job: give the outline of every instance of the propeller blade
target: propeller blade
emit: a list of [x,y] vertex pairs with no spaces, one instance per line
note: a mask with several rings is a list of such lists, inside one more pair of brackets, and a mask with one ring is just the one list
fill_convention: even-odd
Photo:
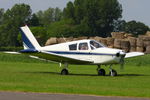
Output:
[[120,69],[123,70],[124,68],[124,62],[125,64],[124,60],[124,56],[122,56],[120,60]]

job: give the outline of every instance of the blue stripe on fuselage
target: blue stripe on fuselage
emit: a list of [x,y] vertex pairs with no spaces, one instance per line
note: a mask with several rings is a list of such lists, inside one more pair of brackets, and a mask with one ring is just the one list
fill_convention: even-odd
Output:
[[97,53],[83,52],[73,52],[59,51],[45,51],[48,52],[58,54],[71,55],[106,55],[115,56],[117,54],[111,54],[101,53]]

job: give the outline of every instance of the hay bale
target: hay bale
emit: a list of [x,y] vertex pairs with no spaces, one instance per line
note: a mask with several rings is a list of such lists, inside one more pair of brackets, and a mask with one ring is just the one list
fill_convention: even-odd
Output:
[[150,46],[147,46],[146,48],[146,52],[144,53],[150,54]]
[[136,51],[139,52],[144,52],[144,47],[136,47]]
[[67,43],[68,42],[73,41],[74,38],[72,37],[68,37],[70,38],[66,38]]
[[130,52],[135,52],[136,51],[136,47],[132,47],[131,45],[130,50]]
[[144,41],[144,47],[150,46],[150,41]]
[[100,38],[99,42],[107,46],[107,39],[105,38]]
[[133,34],[125,33],[124,37],[127,38],[133,37]]
[[112,38],[119,39],[124,39],[126,37],[124,35],[126,34],[123,32],[113,32],[111,33],[112,37]]
[[110,46],[114,46],[114,40],[116,39],[109,37],[107,39],[107,45]]
[[130,46],[135,47],[136,47],[137,39],[134,37],[129,37],[128,39],[130,43]]
[[57,38],[57,42],[59,43],[63,43],[66,42],[66,38]]
[[115,39],[114,42],[114,47],[120,49],[121,47],[121,39]]
[[137,47],[144,47],[144,43],[142,39],[141,38],[137,38],[137,44],[136,42]]
[[147,31],[146,33],[147,34],[145,35],[150,37],[150,31]]
[[48,45],[57,44],[58,42],[57,43],[57,38],[55,37],[51,37],[53,38],[48,39],[46,43],[45,42],[46,47]]
[[130,42],[127,40],[121,40],[121,49],[125,50],[125,52],[129,52],[130,48]]
[[141,35],[137,36],[144,41],[150,41],[150,36]]
[[102,38],[97,36],[93,38],[95,40],[99,42],[100,42],[101,39]]

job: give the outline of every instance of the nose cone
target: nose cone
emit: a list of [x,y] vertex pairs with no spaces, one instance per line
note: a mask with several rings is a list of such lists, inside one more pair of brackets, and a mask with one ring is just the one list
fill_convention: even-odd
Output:
[[122,51],[120,51],[116,53],[116,57],[123,57],[124,58],[126,54],[125,52],[121,50]]

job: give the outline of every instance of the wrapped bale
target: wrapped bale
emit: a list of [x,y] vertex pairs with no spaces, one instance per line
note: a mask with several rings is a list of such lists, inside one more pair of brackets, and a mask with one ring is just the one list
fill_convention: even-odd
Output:
[[57,43],[57,38],[55,37],[51,37],[53,38],[48,39],[46,43],[45,42],[46,47],[48,45],[57,44],[58,42]]
[[150,46],[147,46],[146,48],[146,52],[144,53],[150,54]]
[[137,44],[136,42],[137,47],[144,47],[144,43],[142,39],[141,38],[137,38]]
[[113,32],[111,33],[112,37],[112,38],[119,39],[124,39],[126,37],[124,35],[126,34],[123,32]]
[[136,47],[137,39],[135,37],[132,37],[128,38],[128,39],[130,43],[131,48],[132,47]]
[[114,47],[120,49],[121,47],[121,39],[115,39],[114,42]]
[[114,38],[108,37],[107,40],[107,44],[108,46],[112,46],[113,48],[114,44]]
[[144,52],[144,47],[136,47],[136,51],[139,52]]
[[130,42],[127,40],[121,40],[121,49],[125,50],[125,52],[129,52],[130,48]]

